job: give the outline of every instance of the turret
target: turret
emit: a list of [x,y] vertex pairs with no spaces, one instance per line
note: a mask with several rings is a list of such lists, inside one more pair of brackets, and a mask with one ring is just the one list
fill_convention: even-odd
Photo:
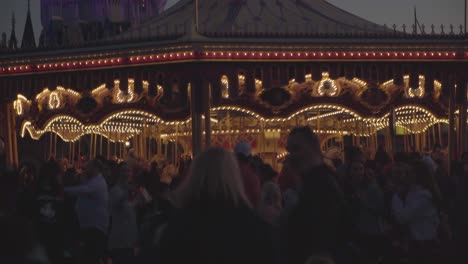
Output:
[[5,32],[3,32],[2,35],[0,45],[0,50],[4,50],[7,49],[7,36]]
[[36,44],[33,27],[32,25],[30,9],[30,0],[28,0],[28,8],[26,21],[22,40],[21,49],[32,49],[36,48]]
[[11,50],[17,50],[18,48],[16,35],[15,30],[15,23],[16,23],[15,19],[15,15],[13,12],[12,17],[12,28],[10,38],[8,44],[8,48]]

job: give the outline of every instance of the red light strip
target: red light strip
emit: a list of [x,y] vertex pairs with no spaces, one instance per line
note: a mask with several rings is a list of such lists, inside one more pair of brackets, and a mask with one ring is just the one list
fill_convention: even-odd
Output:
[[196,57],[194,52],[190,51],[191,52],[181,52],[169,53],[157,54],[141,56],[134,56],[129,58],[129,64],[134,64],[147,63],[156,62],[173,61],[177,61],[191,59],[195,59]]
[[468,58],[468,53],[464,53],[464,57],[461,53],[451,52],[429,52],[425,51],[421,52],[374,52],[376,51],[368,52],[342,52],[330,51],[298,52],[238,52],[240,51],[232,52],[227,52],[214,51],[210,52],[203,52],[199,54],[199,58],[204,59],[262,59],[266,60],[270,59],[274,60],[279,59],[333,59],[356,60],[360,60],[391,59],[464,59]]
[[355,61],[366,60],[452,60],[456,59],[463,60],[468,60],[468,52],[435,52],[421,51],[401,52],[361,51],[346,52],[326,51],[298,52],[288,52],[284,51],[278,52],[269,52],[214,51],[206,51],[202,52],[187,51],[183,52],[177,52],[136,56],[132,56],[125,58],[115,58],[75,61],[65,61],[61,62],[27,65],[6,66],[0,67],[0,74],[4,75],[11,74],[57,71],[109,67],[116,66],[177,61],[194,60],[273,60],[319,60],[357,60]]

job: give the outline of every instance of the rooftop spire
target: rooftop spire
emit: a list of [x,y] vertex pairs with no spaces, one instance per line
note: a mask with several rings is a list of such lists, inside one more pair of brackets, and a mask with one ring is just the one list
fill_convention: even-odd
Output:
[[16,21],[15,18],[15,14],[13,11],[12,16],[12,28],[10,37],[8,45],[8,48],[11,50],[16,50],[18,48],[17,45],[17,40],[15,30],[15,25]]
[[21,49],[32,49],[36,48],[36,44],[35,39],[32,22],[31,18],[30,7],[30,0],[28,0],[28,6],[27,17],[24,29],[22,41],[21,45]]

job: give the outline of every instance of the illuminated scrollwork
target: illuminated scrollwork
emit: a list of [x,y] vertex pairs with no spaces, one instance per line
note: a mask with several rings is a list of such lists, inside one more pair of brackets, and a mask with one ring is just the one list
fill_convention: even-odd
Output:
[[119,80],[115,80],[114,83],[113,95],[115,104],[116,103],[129,103],[134,101],[136,97],[134,90],[134,79],[128,79],[128,88],[127,93],[124,93],[121,89]]
[[67,105],[76,103],[81,97],[81,94],[71,89],[66,89],[61,86],[57,86],[55,90],[52,91],[46,88],[40,93],[36,95],[35,100],[40,110],[45,108],[50,110],[54,110],[58,109],[63,108]]
[[317,89],[317,92],[319,96],[325,96],[334,97],[339,95],[340,90],[335,80],[331,79],[330,80],[329,73],[327,72],[323,72],[322,75],[322,79],[319,83],[319,85]]
[[239,95],[243,95],[245,92],[246,85],[245,84],[245,79],[246,79],[245,75],[241,74],[239,74],[238,77],[238,93]]
[[164,91],[163,86],[159,85],[157,85],[157,95],[158,97],[162,97],[164,95]]
[[62,104],[61,100],[61,96],[59,92],[55,91],[49,94],[49,98],[48,105],[49,109],[52,110],[60,108]]
[[15,109],[18,116],[21,116],[23,114],[23,110],[22,101],[20,100],[15,100],[14,103],[14,109]]
[[221,92],[222,98],[229,98],[229,81],[227,76],[225,75],[224,74],[221,78]]
[[[442,85],[439,81],[435,80],[434,81],[434,92],[433,96],[434,100],[438,101],[441,95],[442,91]],[[467,97],[468,99],[468,96]]]
[[404,76],[405,88],[405,96],[408,98],[423,98],[425,94],[425,78],[423,75],[419,75],[419,79],[418,86],[417,88],[413,87],[410,87],[409,82],[409,75],[405,75],[407,76]]
[[262,90],[263,86],[263,84],[262,80],[256,79],[255,80],[255,88],[257,93]]
[[30,101],[28,101],[26,97],[18,93],[17,98],[13,103],[13,106],[18,116],[21,116],[27,112],[30,106]]

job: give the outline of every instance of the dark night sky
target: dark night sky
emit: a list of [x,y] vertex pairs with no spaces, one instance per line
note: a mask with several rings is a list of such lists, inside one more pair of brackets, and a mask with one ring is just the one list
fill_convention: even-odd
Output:
[[[427,25],[436,24],[439,28],[441,24],[447,25],[451,24],[455,25],[458,33],[458,26],[464,23],[464,0],[330,0],[328,1],[343,9],[374,22],[381,24],[386,24],[390,26],[394,24],[400,25],[404,24],[409,25],[413,24],[413,7],[417,6],[419,21]],[[27,0],[0,0],[0,32],[6,32],[9,37],[11,30],[11,14],[15,11],[16,19],[16,31],[18,39],[21,40],[25,21],[27,6]],[[40,21],[40,0],[31,0],[31,7],[34,30],[37,38],[38,38],[42,29]],[[167,6],[171,6],[179,0],[168,0]],[[427,26],[426,32],[431,27]]]

